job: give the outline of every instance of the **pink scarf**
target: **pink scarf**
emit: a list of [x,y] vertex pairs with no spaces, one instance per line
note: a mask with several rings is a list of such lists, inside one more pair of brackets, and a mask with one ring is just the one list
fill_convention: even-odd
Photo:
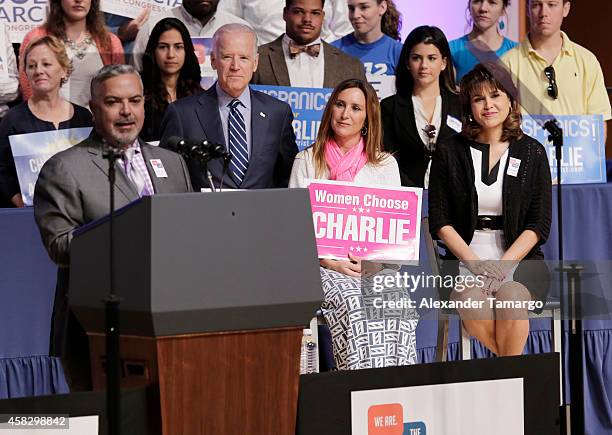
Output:
[[359,143],[345,153],[344,153],[333,139],[329,139],[325,145],[325,158],[329,171],[329,180],[348,181],[352,182],[359,171],[364,167],[367,162],[367,157],[364,151],[364,142],[362,137]]

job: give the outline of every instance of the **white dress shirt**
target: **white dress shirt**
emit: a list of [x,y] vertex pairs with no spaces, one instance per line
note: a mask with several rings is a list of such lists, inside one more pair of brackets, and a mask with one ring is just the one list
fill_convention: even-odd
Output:
[[414,110],[415,121],[418,133],[425,146],[429,148],[429,138],[425,130],[426,125],[433,125],[436,129],[436,137],[433,143],[437,142],[437,138],[441,127],[441,120],[442,100],[441,96],[436,97],[435,107],[430,123],[427,116],[421,99],[416,96],[412,96],[412,99]]
[[133,50],[132,64],[137,70],[142,71],[142,58],[145,50],[152,30],[156,24],[164,18],[176,18],[184,24],[192,37],[197,37],[212,38],[216,30],[225,24],[234,23],[249,25],[246,21],[236,16],[226,12],[218,10],[212,18],[204,26],[200,21],[189,14],[182,5],[155,16],[151,17],[139,31],[136,37]]
[[4,63],[5,72],[0,73],[0,119],[4,116],[9,109],[9,108],[5,103],[12,101],[18,97],[18,69],[15,54],[11,42],[7,27],[2,23],[0,21],[0,31],[2,34],[2,40],[0,46],[0,55]]
[[[442,119],[441,121],[442,100],[441,96],[436,97],[436,101],[434,110],[431,121],[428,119],[421,99],[416,96],[412,96],[412,99],[414,110],[415,121],[418,133],[424,145],[428,149],[432,148],[430,146],[429,138],[425,130],[426,125],[433,125],[436,130],[436,136],[433,143],[434,143],[434,148],[440,131]],[[431,162],[430,160],[424,178],[424,187],[428,188],[429,175],[431,167]]]
[[[235,99],[229,95],[221,88],[217,81],[216,85],[217,99],[225,142],[226,149],[229,150],[229,137],[228,121],[230,112],[230,108],[227,106]],[[238,106],[238,109],[242,115],[245,122],[245,129],[248,155],[250,159],[251,153],[252,136],[251,131],[251,101],[250,88],[248,85],[238,98],[238,100],[243,104]]]
[[291,85],[293,87],[322,88],[324,81],[324,48],[319,38],[306,46],[321,44],[319,56],[315,57],[303,52],[291,58],[289,50],[289,44],[291,39],[285,34],[282,41],[283,50]]
[[[223,10],[239,17],[249,22],[258,35],[260,45],[271,42],[284,33],[286,28],[282,15],[286,0],[223,0],[219,2],[218,10]],[[348,18],[348,6],[346,0],[326,0],[324,8],[325,14],[321,36],[327,42],[334,41],[354,31]]]

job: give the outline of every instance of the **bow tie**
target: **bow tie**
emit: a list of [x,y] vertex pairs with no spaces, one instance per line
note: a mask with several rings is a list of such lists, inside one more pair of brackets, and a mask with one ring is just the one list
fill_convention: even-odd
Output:
[[321,44],[319,43],[306,46],[302,45],[299,45],[292,40],[289,40],[289,52],[292,59],[301,53],[305,53],[312,57],[318,57],[320,52],[320,48]]

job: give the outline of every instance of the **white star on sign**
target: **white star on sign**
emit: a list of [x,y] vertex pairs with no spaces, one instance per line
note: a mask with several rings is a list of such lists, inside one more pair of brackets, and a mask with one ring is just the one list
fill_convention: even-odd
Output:
[[359,247],[356,248],[357,252],[361,252],[361,247],[357,246]]
[[364,210],[361,206],[359,209],[360,214],[361,212],[362,214]]

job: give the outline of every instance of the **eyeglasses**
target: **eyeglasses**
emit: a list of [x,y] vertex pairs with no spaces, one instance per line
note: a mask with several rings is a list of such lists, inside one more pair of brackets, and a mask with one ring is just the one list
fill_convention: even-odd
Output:
[[553,99],[558,99],[558,87],[556,83],[555,71],[553,66],[549,66],[544,69],[544,73],[548,80],[547,95]]

